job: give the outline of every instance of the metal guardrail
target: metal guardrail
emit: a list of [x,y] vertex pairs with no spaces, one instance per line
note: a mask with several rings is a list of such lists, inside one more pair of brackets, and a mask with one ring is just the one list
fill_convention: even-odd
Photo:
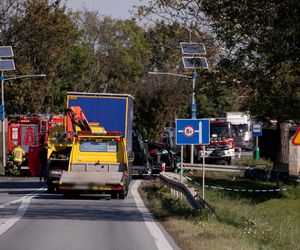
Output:
[[[209,164],[205,164],[205,170],[207,171],[211,171],[230,172],[238,172],[242,173],[247,170],[252,168],[250,167],[246,167],[230,165],[223,165]],[[182,163],[183,169],[198,170],[202,170],[202,164],[200,164]],[[181,165],[182,164],[178,165],[181,166]]]
[[194,188],[190,187],[187,186],[188,181],[184,176],[182,179],[182,184],[180,181],[180,175],[175,173],[167,172],[161,172],[159,176],[161,181],[172,189],[177,191],[183,194],[188,202],[194,210],[203,209],[205,205],[214,213],[214,211],[208,203],[200,197],[200,195],[196,192]]

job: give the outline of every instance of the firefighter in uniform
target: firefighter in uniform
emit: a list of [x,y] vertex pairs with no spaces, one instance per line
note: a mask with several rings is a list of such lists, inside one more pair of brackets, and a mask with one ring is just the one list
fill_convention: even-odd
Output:
[[23,162],[25,159],[25,152],[20,146],[19,144],[17,147],[13,149],[12,154],[12,158],[13,162],[17,169],[18,170],[20,170],[20,167]]

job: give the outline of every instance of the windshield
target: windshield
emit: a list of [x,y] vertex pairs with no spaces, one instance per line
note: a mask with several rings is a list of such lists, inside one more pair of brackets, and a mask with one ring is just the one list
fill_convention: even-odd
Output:
[[80,142],[80,151],[83,152],[117,152],[117,142],[113,140],[107,140],[97,139],[95,140],[85,140]]
[[227,124],[211,124],[210,127],[210,134],[212,135],[214,134],[218,136],[230,138],[231,137],[231,133],[229,127],[229,125]]
[[240,124],[238,125],[233,125],[234,129],[236,132],[237,133],[242,133],[248,131],[248,125],[246,124]]

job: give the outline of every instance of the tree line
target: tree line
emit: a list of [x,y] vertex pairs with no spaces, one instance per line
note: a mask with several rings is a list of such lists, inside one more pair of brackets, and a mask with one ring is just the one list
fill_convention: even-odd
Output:
[[[128,20],[120,20],[105,16],[96,11],[83,10],[79,12],[72,12],[59,0],[54,1],[40,0],[3,0],[0,4],[0,44],[13,46],[16,70],[5,75],[48,74],[46,78],[29,78],[4,82],[7,114],[20,113],[60,113],[64,110],[66,91],[127,93],[135,96],[135,124],[148,139],[156,139],[163,127],[174,123],[175,118],[190,118],[192,86],[189,79],[167,75],[148,75],[149,71],[167,72],[187,75],[192,74],[182,68],[180,42],[191,41],[205,44],[210,71],[198,70],[195,94],[197,106],[197,118],[222,116],[225,111],[243,110],[249,111],[259,119],[268,118],[283,123],[289,120],[299,123],[300,94],[299,73],[299,1],[245,1],[179,0],[150,0],[147,6],[138,6],[135,17]],[[149,23],[153,17],[160,17],[147,26],[138,25],[138,19],[147,19]]]

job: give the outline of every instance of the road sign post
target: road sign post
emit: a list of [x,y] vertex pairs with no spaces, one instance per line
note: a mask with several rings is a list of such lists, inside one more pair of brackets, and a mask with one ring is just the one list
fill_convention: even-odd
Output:
[[260,158],[259,140],[259,136],[262,136],[262,124],[260,123],[254,123],[252,126],[252,136],[255,137],[256,137],[256,145],[253,152],[253,158],[257,160]]
[[[205,156],[205,145],[208,145],[210,142],[210,121],[206,119],[176,119],[176,135],[175,139],[177,145],[181,145],[181,161],[180,178],[180,182],[182,182],[183,166],[183,145],[203,145],[203,156]],[[202,197],[204,200],[205,186],[205,157],[203,157],[202,172]]]

